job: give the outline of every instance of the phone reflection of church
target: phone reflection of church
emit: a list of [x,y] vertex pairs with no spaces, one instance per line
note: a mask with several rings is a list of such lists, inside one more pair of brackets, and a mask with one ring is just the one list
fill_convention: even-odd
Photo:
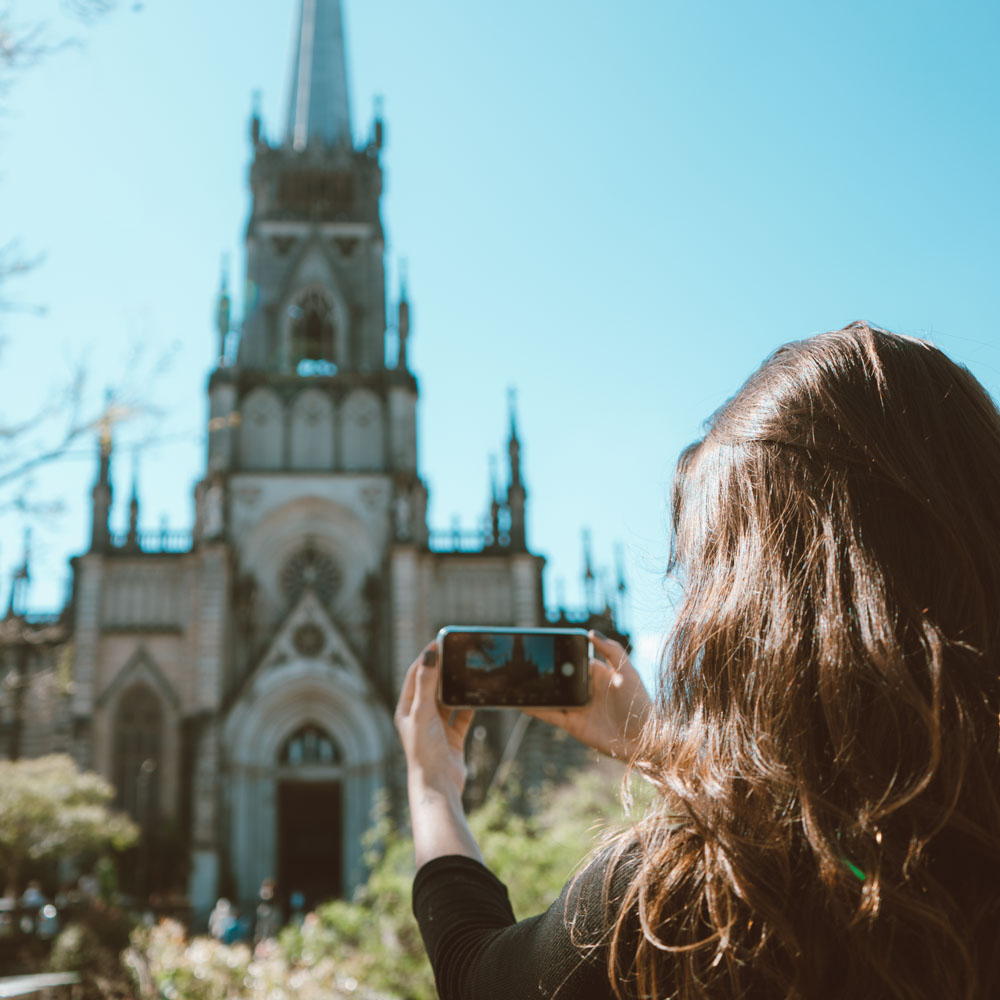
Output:
[[539,664],[530,657],[525,647],[525,637],[521,635],[514,635],[511,646],[511,650],[505,665],[513,687],[538,679],[540,671]]
[[[144,530],[134,488],[123,528],[111,524],[113,443],[109,427],[100,435],[88,549],[72,560],[72,597],[59,616],[24,615],[25,564],[0,633],[4,668],[18,683],[0,723],[0,752],[12,757],[62,750],[115,782],[121,803],[146,830],[145,889],[182,889],[200,915],[223,893],[247,907],[265,878],[275,877],[282,898],[297,890],[316,898],[349,892],[364,876],[361,843],[377,793],[384,788],[399,802],[402,758],[390,718],[404,670],[441,625],[460,623],[517,626],[597,624],[613,634],[612,596],[598,615],[549,612],[542,597],[543,558],[528,547],[519,435],[511,410],[505,489],[492,488],[482,530],[434,532],[426,524],[428,488],[419,471],[417,425],[418,380],[408,363],[410,308],[404,287],[387,318],[382,214],[383,123],[377,117],[363,142],[353,141],[339,0],[302,0],[291,72],[291,95],[281,135],[270,136],[256,114],[250,121],[250,215],[246,230],[246,313],[237,329],[223,279],[216,315],[217,363],[208,380],[207,453],[191,531]],[[554,772],[578,754],[571,742],[533,722],[517,752],[528,776]],[[487,781],[510,736],[515,713],[493,713],[475,728],[479,781]],[[389,333],[396,349],[386,361]]]

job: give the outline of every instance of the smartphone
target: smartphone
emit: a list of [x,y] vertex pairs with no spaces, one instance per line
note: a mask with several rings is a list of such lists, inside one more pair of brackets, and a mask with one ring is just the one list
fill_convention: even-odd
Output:
[[453,627],[442,628],[437,637],[440,672],[440,700],[445,706],[482,708],[525,707],[577,707],[587,704],[590,695],[589,662],[593,654],[587,632],[582,629]]

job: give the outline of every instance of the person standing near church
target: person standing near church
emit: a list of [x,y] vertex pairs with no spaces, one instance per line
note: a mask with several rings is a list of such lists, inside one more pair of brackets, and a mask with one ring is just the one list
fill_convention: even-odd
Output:
[[281,925],[281,916],[275,896],[275,883],[272,878],[263,879],[260,889],[255,913],[254,934],[254,941],[256,945],[262,941],[276,936]]

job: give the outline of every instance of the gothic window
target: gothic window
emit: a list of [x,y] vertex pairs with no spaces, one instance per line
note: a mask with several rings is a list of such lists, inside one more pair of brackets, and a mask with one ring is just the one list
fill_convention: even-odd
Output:
[[284,417],[282,404],[275,394],[266,388],[258,387],[248,394],[241,407],[240,433],[240,454],[243,467],[249,469],[269,469],[280,468],[282,464],[283,427]]
[[329,301],[319,292],[314,290],[305,293],[289,308],[292,367],[301,374],[335,374],[337,369],[335,354],[335,329]]
[[272,237],[272,245],[277,256],[286,256],[289,251],[296,242],[296,238],[293,236],[276,235]]
[[278,200],[282,207],[295,210],[313,209],[320,206],[329,210],[344,211],[350,207],[354,196],[354,187],[353,178],[350,173],[334,173],[318,170],[298,170],[281,173],[278,179]]
[[334,419],[333,405],[329,397],[316,388],[310,388],[298,394],[291,408],[290,459],[292,468],[302,470],[329,470],[333,467]]
[[114,736],[114,781],[117,792],[117,805],[144,827],[156,821],[159,813],[159,778],[162,756],[163,715],[159,700],[153,691],[144,684],[136,684],[127,691],[120,700],[115,719]]
[[378,398],[369,390],[356,390],[349,395],[343,404],[341,424],[342,440],[341,444],[342,464],[345,471],[377,471],[385,466],[382,411]]
[[328,604],[331,603],[341,583],[340,571],[333,559],[324,553],[318,551],[311,545],[307,544],[304,548],[295,553],[285,564],[281,571],[280,579],[282,588],[291,603],[295,603],[306,589],[312,589],[321,600]]
[[292,766],[307,765],[332,765],[341,763],[342,759],[339,749],[333,740],[325,730],[315,724],[309,723],[299,728],[284,742],[279,753],[279,763]]

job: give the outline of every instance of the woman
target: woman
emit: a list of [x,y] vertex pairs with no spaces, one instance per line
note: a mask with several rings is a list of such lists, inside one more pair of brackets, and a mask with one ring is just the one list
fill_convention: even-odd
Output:
[[780,348],[708,422],[705,438],[682,453],[674,481],[672,568],[685,589],[665,653],[656,706],[645,714],[641,684],[620,648],[595,636],[595,648],[609,665],[594,663],[591,706],[545,717],[598,749],[626,757],[656,788],[653,808],[595,856],[544,915],[516,924],[502,887],[483,866],[462,812],[463,744],[472,713],[450,717],[436,706],[433,650],[410,668],[396,714],[408,762],[409,794],[418,866],[413,900],[443,997],[565,997],[980,998],[1000,996],[1000,416],[978,381],[930,344],[859,324]]

